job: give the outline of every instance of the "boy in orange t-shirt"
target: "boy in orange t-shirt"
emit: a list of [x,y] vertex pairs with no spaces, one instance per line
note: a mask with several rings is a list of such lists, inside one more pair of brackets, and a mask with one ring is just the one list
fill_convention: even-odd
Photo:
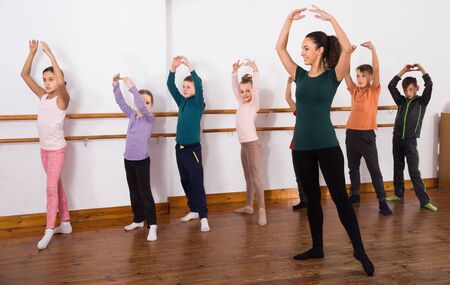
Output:
[[[351,186],[351,194],[350,199],[352,203],[360,203],[360,174],[359,169],[362,156],[368,168],[379,202],[379,212],[385,216],[392,215],[392,212],[387,205],[383,179],[380,169],[378,159],[375,130],[377,129],[376,117],[377,113],[379,95],[381,91],[378,59],[374,45],[369,41],[360,45],[371,50],[372,54],[372,66],[367,64],[361,65],[356,69],[357,77],[357,84],[354,83],[348,71],[345,80],[348,89],[352,97],[351,112],[346,127],[346,144],[347,156]],[[354,51],[357,46],[353,46]]]

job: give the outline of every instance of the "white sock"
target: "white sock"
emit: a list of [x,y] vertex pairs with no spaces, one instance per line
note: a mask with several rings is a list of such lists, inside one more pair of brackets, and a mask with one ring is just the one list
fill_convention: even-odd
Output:
[[124,228],[126,231],[130,231],[138,228],[142,228],[144,226],[144,222],[136,223],[134,222],[130,224],[125,226]]
[[72,229],[70,221],[66,221],[68,222],[61,222],[60,226],[59,226],[54,230],[54,234],[60,234],[60,233],[64,234],[68,234],[72,233]]
[[210,230],[209,223],[208,225],[208,220],[207,218],[203,218],[200,220],[201,224],[201,232],[209,232]]
[[157,225],[151,225],[149,229],[147,240],[150,241],[156,241],[157,239]]
[[260,208],[259,211],[258,220],[258,224],[261,226],[265,226],[267,223],[266,213],[265,208]]
[[199,218],[199,214],[196,212],[189,212],[188,214],[180,219],[181,222],[186,222],[194,219],[198,219]]
[[53,236],[54,230],[52,229],[46,229],[43,238],[38,242],[37,246],[39,250],[45,249],[47,247],[51,240]]

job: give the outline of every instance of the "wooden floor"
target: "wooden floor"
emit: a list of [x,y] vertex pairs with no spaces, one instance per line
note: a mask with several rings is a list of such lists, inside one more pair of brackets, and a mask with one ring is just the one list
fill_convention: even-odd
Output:
[[436,214],[419,208],[419,204],[412,191],[408,191],[405,202],[393,204],[394,216],[384,217],[378,214],[375,194],[363,194],[361,204],[355,207],[359,220],[367,252],[376,266],[375,276],[371,278],[366,277],[360,265],[353,259],[351,245],[338,219],[335,207],[329,198],[323,201],[325,219],[324,224],[325,260],[295,261],[291,256],[310,247],[310,234],[305,210],[298,212],[290,211],[294,200],[281,200],[268,203],[268,226],[262,227],[257,226],[257,216],[242,216],[231,212],[238,204],[215,205],[211,207],[209,219],[212,231],[208,233],[200,233],[198,220],[183,225],[177,220],[185,211],[179,208],[168,215],[160,217],[158,229],[158,241],[150,243],[146,241],[145,231],[124,232],[121,225],[127,221],[106,225],[86,225],[75,228],[73,235],[56,235],[47,249],[39,252],[35,246],[42,233],[0,239],[0,284],[209,284],[450,284],[450,193],[437,190],[428,190],[439,210]]

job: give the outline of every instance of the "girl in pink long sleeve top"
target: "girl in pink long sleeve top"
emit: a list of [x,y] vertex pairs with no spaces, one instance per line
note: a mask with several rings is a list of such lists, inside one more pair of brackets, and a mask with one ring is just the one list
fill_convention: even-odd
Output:
[[[258,69],[254,61],[248,60],[244,63],[237,62],[233,64],[232,81],[233,91],[239,104],[236,114],[236,127],[241,147],[241,159],[246,182],[247,198],[247,202],[245,207],[235,210],[236,213],[245,214],[254,214],[253,204],[255,192],[257,196],[259,209],[258,224],[262,226],[267,224],[264,199],[264,192],[261,181],[260,169],[261,146],[259,143],[255,125],[256,115],[259,109]],[[238,69],[243,65],[251,67],[253,70],[252,76],[248,74],[244,75],[240,83],[238,83]]]

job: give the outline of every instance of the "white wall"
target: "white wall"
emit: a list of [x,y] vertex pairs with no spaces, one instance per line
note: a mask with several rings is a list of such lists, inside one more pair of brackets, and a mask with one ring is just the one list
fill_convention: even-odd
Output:
[[[37,112],[37,98],[29,90],[20,77],[20,72],[28,52],[28,39],[44,39],[53,50],[64,72],[71,97],[68,113],[119,112],[112,93],[111,80],[113,74],[120,72],[131,77],[139,88],[149,88],[155,96],[155,111],[166,110],[167,99],[164,78],[166,74],[166,5],[164,0],[150,1],[141,0],[125,1],[114,0],[94,1],[58,1],[54,0],[12,1],[0,0],[1,44],[1,61],[0,81],[6,92],[1,96],[0,114],[32,114]],[[69,197],[70,209],[81,209],[116,206],[130,204],[123,163],[124,139],[82,142],[70,142],[63,174],[63,182]],[[39,143],[21,144],[0,144],[0,215],[45,212],[45,176],[40,162]],[[66,135],[122,134],[126,132],[127,119],[98,119],[94,120],[66,120]],[[167,177],[165,157],[167,142],[152,139],[152,184],[156,201],[167,201]],[[0,122],[0,138],[29,137],[38,137],[34,121]],[[44,53],[38,52],[32,72],[34,78],[41,83],[41,71],[50,64]],[[157,119],[156,133],[165,129],[165,120]]]
[[[233,108],[237,105],[231,91],[230,80],[231,63],[237,59],[255,58],[261,71],[261,108],[287,107],[283,96],[286,74],[277,56],[274,48],[279,31],[288,12],[298,7],[298,1],[238,0],[220,1],[216,0],[102,1],[89,2],[89,10],[83,1],[57,1],[53,0],[18,2],[0,0],[0,25],[13,27],[0,33],[2,45],[0,79],[7,93],[0,97],[0,114],[21,114],[36,113],[36,100],[21,80],[19,74],[27,53],[27,40],[31,38],[45,39],[54,50],[66,75],[72,99],[69,113],[101,112],[119,112],[112,97],[110,82],[111,75],[120,71],[131,76],[139,87],[148,88],[156,94],[156,111],[176,111],[176,106],[168,94],[165,85],[168,63],[172,56],[182,54],[189,56],[203,79],[207,109]],[[437,177],[437,129],[438,115],[450,102],[444,90],[447,77],[443,67],[450,65],[450,58],[445,55],[445,47],[450,43],[443,28],[449,24],[445,13],[450,6],[446,1],[435,1],[433,5],[424,5],[422,1],[344,1],[336,5],[336,1],[315,1],[318,5],[334,14],[354,44],[371,39],[377,47],[381,64],[382,93],[379,105],[393,105],[392,100],[386,87],[389,81],[405,63],[420,62],[427,68],[434,82],[434,94],[426,113],[419,145],[421,156],[421,171],[424,178]],[[122,159],[124,140],[89,141],[88,143],[70,142],[63,178],[70,200],[70,209],[95,208],[129,204]],[[2,144],[0,148],[0,216],[45,211],[45,178],[40,164],[38,144]],[[213,193],[243,191],[245,187],[239,156],[240,148],[236,134],[202,134],[206,192]],[[266,132],[259,134],[263,148],[263,185],[266,190],[295,186],[289,147],[292,132]],[[167,197],[183,195],[175,160],[173,138],[152,140],[152,185],[157,202],[166,201]],[[66,123],[67,135],[125,133],[126,119],[103,119],[99,120],[71,120]],[[305,20],[293,25],[289,47],[296,62],[302,63],[299,50],[301,41],[308,32],[321,30],[332,33],[330,24],[317,20],[309,15]],[[377,131],[381,169],[385,180],[392,180],[391,135],[392,129],[384,128]],[[35,122],[0,122],[0,138],[36,137]],[[258,116],[257,126],[291,126],[295,122],[291,114],[267,114]],[[234,115],[205,115],[202,124],[204,128],[234,127]],[[158,119],[154,132],[175,132],[176,118]],[[352,58],[352,68],[363,63],[370,63],[370,52],[360,47]],[[349,106],[350,99],[342,83],[334,100],[333,106]],[[43,55],[37,57],[33,75],[39,80],[41,69],[49,64]],[[394,122],[395,112],[379,111],[378,123]],[[331,114],[334,124],[344,124],[349,113],[341,112]],[[345,130],[337,130],[337,135],[345,153]],[[371,181],[364,163],[361,176],[364,182]],[[180,81],[186,72],[182,70],[176,79]]]

